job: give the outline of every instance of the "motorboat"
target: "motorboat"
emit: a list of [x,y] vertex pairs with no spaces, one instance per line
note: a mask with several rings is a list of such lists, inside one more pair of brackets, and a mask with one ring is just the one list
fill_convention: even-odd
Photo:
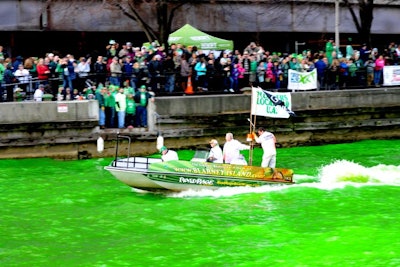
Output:
[[213,190],[225,187],[257,187],[265,185],[280,184],[293,184],[293,170],[282,168],[267,168],[255,166],[242,165],[206,162],[207,153],[196,153],[192,160],[175,160],[163,162],[161,158],[151,157],[132,157],[128,156],[124,158],[118,157],[118,139],[123,138],[128,138],[130,147],[130,138],[127,136],[118,136],[117,139],[116,157],[105,169],[111,173],[114,177],[123,183],[133,188],[150,191],[169,190],[175,191],[196,190],[201,190],[206,189]]

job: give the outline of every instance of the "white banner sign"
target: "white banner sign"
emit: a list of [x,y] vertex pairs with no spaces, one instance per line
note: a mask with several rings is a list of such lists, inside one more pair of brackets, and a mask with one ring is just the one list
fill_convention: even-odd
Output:
[[396,85],[400,85],[400,66],[384,66],[383,71],[383,85],[389,85],[387,86]]
[[252,87],[252,99],[251,114],[255,115],[278,118],[289,118],[290,116],[289,112],[291,112],[291,93],[275,93],[263,90],[259,88]]
[[58,103],[57,108],[58,113],[64,113],[68,112],[68,105],[64,103]]
[[317,73],[315,68],[313,71],[309,72],[300,72],[292,70],[289,70],[288,75],[288,89],[293,90],[308,90],[317,89]]

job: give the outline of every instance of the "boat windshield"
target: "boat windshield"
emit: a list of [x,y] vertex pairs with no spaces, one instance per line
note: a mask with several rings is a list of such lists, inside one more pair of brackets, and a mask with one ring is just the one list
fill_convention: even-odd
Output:
[[194,155],[191,161],[202,162],[206,162],[206,161],[209,156],[209,151],[205,150],[197,150]]

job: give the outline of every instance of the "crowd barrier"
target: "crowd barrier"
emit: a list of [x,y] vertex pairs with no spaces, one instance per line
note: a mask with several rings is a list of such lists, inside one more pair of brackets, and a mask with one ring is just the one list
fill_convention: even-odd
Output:
[[[40,80],[36,77],[29,76],[28,78],[24,77],[24,82],[2,83],[0,87],[0,101],[10,101],[11,98],[7,98],[8,92],[13,94],[12,101],[26,101],[33,100],[33,94],[40,84],[49,85],[46,92],[54,95],[58,93],[58,88],[63,85],[64,81],[63,76],[49,78],[45,80]],[[317,89],[322,90],[333,90],[326,84],[320,87],[316,80],[316,74],[312,76],[308,73],[300,73],[293,71],[294,74],[290,75],[287,88],[275,88],[273,85],[265,89],[272,89],[282,91],[290,91],[313,90]],[[382,86],[396,86],[400,85],[400,66],[385,66],[383,71],[382,82]],[[77,88],[81,93],[85,86],[94,85],[101,79],[109,84],[110,73],[102,75],[93,73],[89,73],[84,77],[77,76],[76,83]],[[374,86],[368,83],[367,71],[363,69],[356,72],[357,75],[356,79],[350,80],[345,85],[345,89],[366,88]],[[166,76],[161,74],[152,79],[156,79],[156,92],[163,96],[164,90],[164,86],[166,82]],[[138,82],[138,86],[145,84],[149,88],[151,85],[150,78],[146,73]],[[224,92],[222,87],[223,83],[214,83],[214,87],[209,88],[210,93],[217,92]],[[180,78],[177,73],[175,80],[175,92],[183,93],[184,91],[180,86]],[[131,79],[126,74],[122,73],[120,79],[121,87],[125,81]],[[309,75],[314,79],[304,79],[303,75]],[[224,79],[220,77],[209,77],[214,80]]]

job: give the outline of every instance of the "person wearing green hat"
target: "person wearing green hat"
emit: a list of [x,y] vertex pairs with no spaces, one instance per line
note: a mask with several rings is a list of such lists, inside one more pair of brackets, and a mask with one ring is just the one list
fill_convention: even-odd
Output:
[[147,127],[147,106],[149,101],[154,101],[153,95],[146,91],[146,86],[142,85],[139,90],[134,96],[135,104],[136,102],[136,125],[134,126],[141,127]]
[[118,88],[117,86],[109,85],[108,89],[107,90],[105,95],[104,93],[104,99],[105,105],[104,103],[105,108],[106,120],[106,127],[109,128],[113,128],[115,127],[116,113],[115,108],[116,104],[115,99],[115,95],[117,94]]
[[135,125],[136,109],[136,105],[133,96],[134,95],[129,93],[127,94],[126,103],[126,124],[127,128],[131,129]]
[[99,125],[101,129],[104,129],[106,124],[105,104],[105,95],[107,95],[107,88],[105,87],[101,87],[99,86],[95,93],[95,99],[98,101],[99,105]]
[[327,59],[328,59],[328,63],[331,64],[333,59],[333,54],[332,56],[334,49],[335,51],[334,46],[334,40],[332,36],[326,43],[325,47],[325,51]]
[[162,146],[160,149],[161,157],[164,162],[174,160],[179,160],[177,152],[169,149],[165,146]]
[[118,128],[122,129],[125,128],[126,106],[127,108],[127,96],[124,92],[124,90],[123,88],[119,88],[118,91],[115,96],[115,104],[116,102],[115,109],[117,117],[118,124]]
[[296,57],[292,57],[290,63],[289,61],[289,65],[290,69],[297,71],[300,71],[300,64],[299,64],[297,56]]
[[347,41],[346,50],[346,59],[349,59],[353,57],[354,55],[354,50],[352,44],[352,39],[350,36]]

